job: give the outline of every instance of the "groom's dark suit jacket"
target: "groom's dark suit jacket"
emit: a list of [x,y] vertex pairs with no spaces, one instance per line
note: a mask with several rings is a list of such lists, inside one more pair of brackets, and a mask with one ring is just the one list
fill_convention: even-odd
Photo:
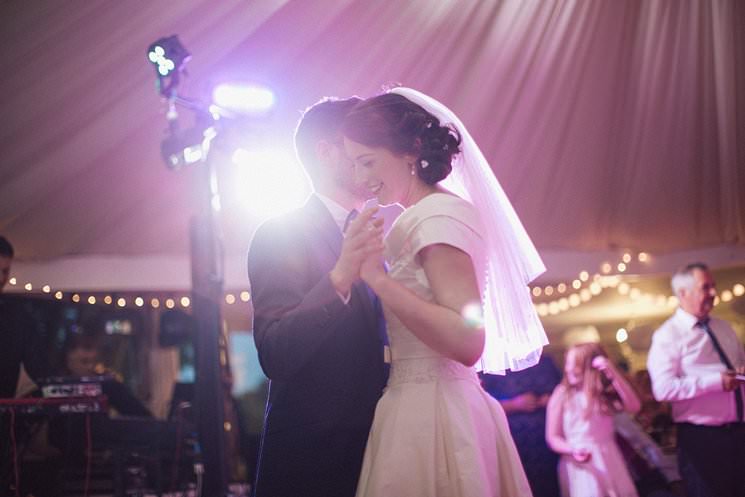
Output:
[[248,256],[248,269],[253,298],[254,318],[253,332],[262,368],[271,381],[269,398],[266,408],[255,490],[255,497],[350,497],[354,495],[364,450],[376,403],[384,388],[383,338],[379,330],[383,322],[364,283],[358,282],[353,286],[350,303],[344,304],[332,286],[328,276],[341,251],[342,234],[322,201],[313,194],[303,208],[265,223],[255,233]]

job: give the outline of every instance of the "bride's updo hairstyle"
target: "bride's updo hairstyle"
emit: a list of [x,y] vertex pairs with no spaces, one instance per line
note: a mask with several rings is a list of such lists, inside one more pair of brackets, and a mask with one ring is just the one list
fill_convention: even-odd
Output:
[[458,131],[448,124],[443,125],[436,117],[401,95],[393,93],[386,93],[365,100],[355,106],[345,119],[342,128],[343,135],[355,142],[374,148],[384,148],[397,155],[409,154],[416,157],[416,173],[425,183],[433,185],[446,178],[451,171],[453,157],[460,152],[461,137]]

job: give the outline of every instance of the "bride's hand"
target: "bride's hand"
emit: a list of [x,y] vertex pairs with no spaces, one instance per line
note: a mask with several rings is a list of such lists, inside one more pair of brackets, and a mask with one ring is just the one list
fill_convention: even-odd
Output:
[[362,263],[369,255],[379,253],[378,245],[382,245],[383,227],[382,229],[383,220],[372,218],[377,211],[377,207],[363,210],[349,225],[345,234],[341,249],[341,253],[339,258],[329,274],[332,284],[338,293],[342,295],[347,295],[352,285],[360,276],[360,267]]
[[379,279],[386,277],[386,273],[383,261],[383,254],[384,244],[381,236],[370,241],[368,247],[372,252],[362,261],[360,268],[360,278],[364,281],[372,288]]
[[380,253],[371,255],[366,259],[363,262],[360,268],[360,276],[373,290],[377,282],[386,277],[386,273],[383,265],[382,252],[382,248],[381,246]]

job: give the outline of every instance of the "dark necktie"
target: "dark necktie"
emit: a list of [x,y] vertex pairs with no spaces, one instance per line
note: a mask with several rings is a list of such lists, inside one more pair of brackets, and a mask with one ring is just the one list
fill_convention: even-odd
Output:
[[[711,340],[723,364],[730,370],[734,370],[733,365],[725,353],[711,329],[709,325],[709,318],[707,317],[699,320],[696,324],[696,326],[703,328]],[[740,385],[734,390],[737,416],[738,421],[743,421],[743,401]]]
[[359,213],[360,212],[356,209],[352,209],[348,214],[346,218],[343,226],[342,233],[346,232],[348,228],[350,223],[356,218]]
[[[384,345],[388,344],[385,322],[381,304],[378,298],[367,285],[363,285],[371,302],[375,313],[378,318],[378,332]],[[359,211],[357,209],[353,209],[347,214],[342,231],[344,234],[348,228],[350,223],[359,215]]]

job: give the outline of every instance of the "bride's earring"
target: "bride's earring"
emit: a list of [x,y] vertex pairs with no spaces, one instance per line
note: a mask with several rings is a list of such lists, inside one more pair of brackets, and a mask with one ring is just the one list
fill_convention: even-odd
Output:
[[416,168],[414,164],[412,162],[410,165],[410,173],[412,176],[416,175]]

